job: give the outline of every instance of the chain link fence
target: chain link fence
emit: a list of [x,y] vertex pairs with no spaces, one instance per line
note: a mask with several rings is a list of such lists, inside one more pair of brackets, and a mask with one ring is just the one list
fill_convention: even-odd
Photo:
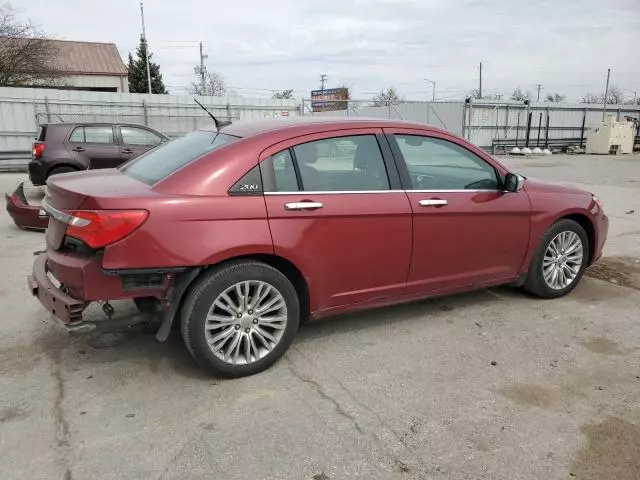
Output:
[[[72,104],[36,104],[36,121],[38,126],[51,123],[124,123],[148,126],[162,133],[170,138],[174,138],[194,130],[213,126],[212,120],[206,112],[199,107],[161,108],[148,107],[144,104],[139,106],[115,107],[106,108],[102,105]],[[229,108],[206,107],[220,121],[231,121],[240,119],[240,113]]]

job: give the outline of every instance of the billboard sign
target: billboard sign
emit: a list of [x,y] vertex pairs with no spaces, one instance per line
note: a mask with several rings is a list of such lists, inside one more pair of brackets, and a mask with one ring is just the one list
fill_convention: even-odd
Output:
[[348,108],[349,91],[348,88],[330,88],[332,89],[316,90],[311,91],[311,104],[313,112],[344,110]]

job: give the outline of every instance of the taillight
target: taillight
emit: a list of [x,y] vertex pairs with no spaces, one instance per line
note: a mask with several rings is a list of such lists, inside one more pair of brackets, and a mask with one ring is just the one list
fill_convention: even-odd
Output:
[[66,221],[67,224],[66,235],[80,240],[92,248],[100,248],[125,238],[142,225],[148,217],[148,212],[145,210],[80,210],[78,211],[70,211],[64,212],[71,216]]
[[45,148],[45,143],[41,142],[34,142],[32,148],[32,156],[33,160],[41,158]]

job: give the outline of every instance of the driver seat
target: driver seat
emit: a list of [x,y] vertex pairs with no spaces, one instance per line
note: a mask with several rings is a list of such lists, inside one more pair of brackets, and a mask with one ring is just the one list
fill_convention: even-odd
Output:
[[389,189],[389,182],[387,172],[381,155],[379,146],[375,140],[368,138],[364,141],[360,142],[355,151],[353,165],[356,172],[356,178],[354,183],[357,185],[359,190],[384,190]]

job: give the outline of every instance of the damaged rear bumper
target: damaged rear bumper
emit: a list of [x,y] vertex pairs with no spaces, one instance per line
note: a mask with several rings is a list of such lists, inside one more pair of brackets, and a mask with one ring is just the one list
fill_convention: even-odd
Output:
[[20,183],[12,195],[5,195],[6,199],[6,207],[7,211],[17,226],[24,229],[45,230],[48,225],[49,218],[41,207],[37,206],[29,205],[24,193],[24,183]]
[[31,292],[50,313],[66,324],[77,322],[82,320],[82,314],[88,303],[74,298],[62,291],[59,285],[55,285],[52,280],[48,275],[47,264],[47,255],[44,253],[39,253],[34,262],[32,275],[28,276],[28,285]]

